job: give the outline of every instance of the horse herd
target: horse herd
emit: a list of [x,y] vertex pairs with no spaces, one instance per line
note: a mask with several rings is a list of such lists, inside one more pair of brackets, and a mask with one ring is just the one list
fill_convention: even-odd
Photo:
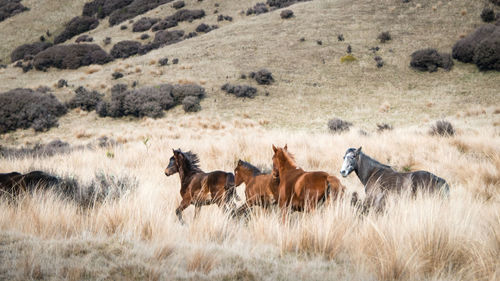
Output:
[[[175,212],[180,222],[184,223],[182,216],[182,211],[192,204],[195,206],[195,218],[203,205],[215,204],[227,211],[234,217],[246,214],[251,207],[256,206],[269,207],[277,203],[284,219],[288,210],[295,211],[311,210],[325,201],[338,199],[344,196],[345,188],[337,177],[322,171],[306,172],[297,165],[293,156],[288,150],[287,145],[282,148],[273,146],[274,154],[272,158],[273,164],[272,172],[264,173],[256,167],[245,161],[239,160],[233,173],[221,171],[216,171],[205,173],[199,167],[199,159],[197,155],[189,151],[173,150],[173,154],[165,171],[166,177],[179,173],[181,185],[180,193],[182,200]],[[390,193],[397,193],[408,189],[413,194],[420,190],[427,192],[440,192],[444,195],[449,194],[449,186],[445,180],[427,171],[403,172],[397,172],[389,166],[382,164],[363,153],[361,148],[350,148],[346,151],[340,173],[344,178],[354,171],[365,188],[366,196],[364,202],[359,202],[355,192],[351,202],[366,212],[372,207],[377,211],[381,211],[384,206],[385,200]],[[237,209],[233,200],[239,200],[235,188],[245,182],[245,190],[246,202]]]

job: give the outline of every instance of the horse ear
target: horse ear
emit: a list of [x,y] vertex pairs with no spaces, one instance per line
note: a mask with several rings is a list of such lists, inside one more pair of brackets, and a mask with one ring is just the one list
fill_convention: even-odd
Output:
[[273,143],[272,147],[275,154],[277,151],[277,149],[274,145]]
[[285,150],[287,150],[287,144],[285,144],[284,149]]
[[238,161],[238,165],[241,165],[242,164],[242,160],[240,158]]
[[362,149],[362,146],[361,146],[355,151],[356,155],[359,155]]

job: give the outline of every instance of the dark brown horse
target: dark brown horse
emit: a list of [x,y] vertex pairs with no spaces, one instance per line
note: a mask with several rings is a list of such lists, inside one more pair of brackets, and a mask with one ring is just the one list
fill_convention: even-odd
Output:
[[169,166],[164,170],[167,177],[179,172],[181,184],[180,192],[182,200],[179,206],[176,210],[176,214],[180,222],[184,223],[182,216],[182,211],[192,204],[195,206],[195,218],[200,210],[202,205],[216,204],[221,207],[226,211],[234,207],[233,199],[237,199],[234,184],[234,174],[222,171],[215,171],[207,173],[203,172],[199,167],[199,159],[197,155],[189,151],[184,153],[179,149],[173,151],[173,155],[170,159]]
[[435,192],[440,191],[445,195],[449,195],[449,186],[444,179],[426,171],[404,172],[398,172],[394,170],[389,166],[380,163],[362,152],[361,146],[359,149],[349,148],[345,153],[343,165],[340,172],[343,177],[347,177],[354,170],[358,177],[365,188],[366,198],[363,207],[365,212],[372,206],[378,211],[382,210],[384,206],[387,194],[392,192],[396,193],[407,190],[414,194],[418,191]]
[[13,198],[20,194],[24,192],[32,192],[38,189],[47,189],[54,186],[58,185],[60,183],[60,179],[44,172],[40,171],[33,171],[25,174],[22,174],[17,172],[5,173],[0,174],[0,196],[7,196]]
[[286,207],[299,211],[315,208],[321,202],[327,200],[332,195],[335,200],[343,195],[345,188],[340,182],[338,178],[325,172],[321,171],[307,172],[297,166],[293,157],[287,150],[287,145],[282,148],[273,146],[274,153],[273,158],[273,174],[279,177],[280,181],[279,186],[279,204],[284,216]]
[[245,183],[245,188],[246,204],[244,204],[235,212],[234,216],[245,214],[250,207],[257,206],[269,207],[278,201],[278,195],[279,177],[275,177],[270,173],[262,173],[260,169],[245,161],[239,160],[237,166],[234,170],[235,178],[235,187],[237,187],[243,183]]

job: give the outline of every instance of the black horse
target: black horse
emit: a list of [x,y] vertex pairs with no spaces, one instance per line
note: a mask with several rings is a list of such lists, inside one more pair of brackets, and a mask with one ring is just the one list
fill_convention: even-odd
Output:
[[41,171],[33,171],[25,174],[22,174],[17,172],[5,173],[0,174],[0,196],[7,196],[13,198],[24,192],[32,192],[38,189],[43,189],[45,190],[60,184],[61,180],[56,177]]
[[184,153],[179,149],[173,151],[173,155],[170,159],[169,164],[165,171],[166,176],[170,176],[176,173],[179,173],[181,184],[180,192],[182,200],[179,206],[176,210],[176,214],[180,222],[184,223],[182,216],[182,211],[192,204],[195,205],[195,218],[200,210],[203,205],[215,204],[227,211],[235,208],[233,199],[239,200],[235,191],[234,174],[222,171],[215,171],[207,173],[203,172],[199,167],[199,159],[197,155],[189,151]]
[[449,195],[449,186],[444,179],[426,171],[404,172],[397,172],[389,166],[380,163],[362,152],[361,147],[357,149],[350,148],[346,151],[342,168],[340,172],[343,177],[347,177],[353,170],[365,187],[366,197],[364,207],[365,212],[372,205],[378,212],[383,209],[387,194],[391,192],[398,192],[410,190],[413,195],[418,191],[435,192],[440,191],[445,195]]

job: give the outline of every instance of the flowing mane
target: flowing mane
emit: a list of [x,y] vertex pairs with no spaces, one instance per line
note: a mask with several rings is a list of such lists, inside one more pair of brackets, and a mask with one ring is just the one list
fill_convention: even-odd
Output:
[[241,159],[239,163],[245,168],[251,171],[252,171],[254,177],[255,176],[262,174],[262,171],[258,168],[247,162],[242,160]]
[[391,166],[381,163],[380,162],[361,152],[361,154],[360,155],[364,157],[370,161],[372,166],[374,166],[378,168],[382,168],[394,170],[393,169]]
[[283,154],[284,156],[284,160],[288,162],[291,166],[295,168],[298,167],[296,163],[294,155],[287,151],[288,150],[282,149]]
[[184,155],[186,160],[188,160],[184,163],[186,163],[188,169],[192,171],[198,172],[202,172],[201,168],[199,167],[199,163],[200,161],[198,155],[190,151],[184,152],[183,152],[179,149],[178,151]]

